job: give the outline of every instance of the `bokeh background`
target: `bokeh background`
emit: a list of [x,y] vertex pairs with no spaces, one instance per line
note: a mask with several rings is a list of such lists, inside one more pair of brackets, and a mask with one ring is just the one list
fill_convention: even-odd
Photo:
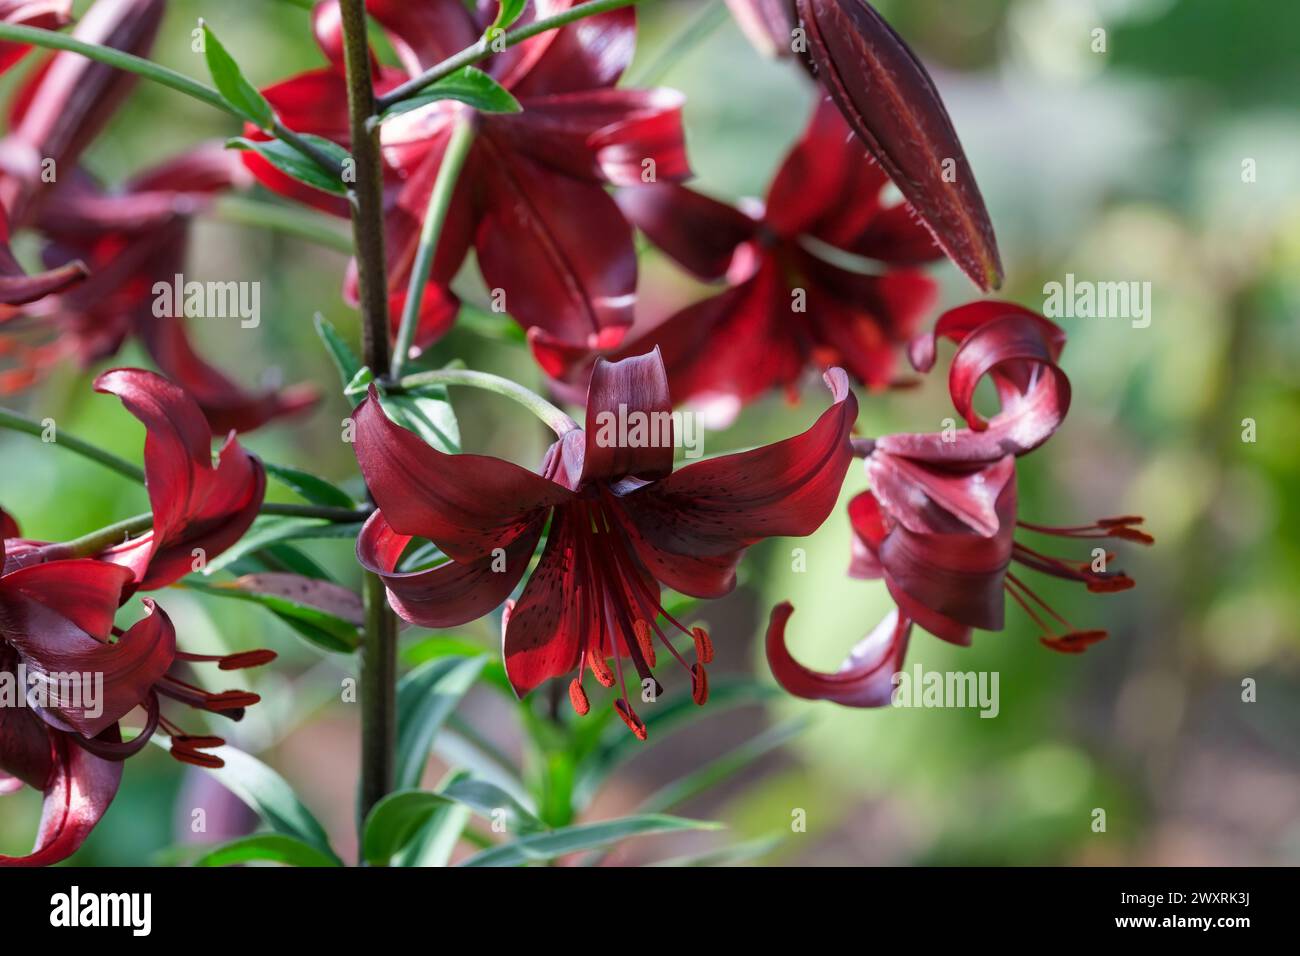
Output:
[[[974,710],[850,710],[773,697],[762,704],[713,708],[679,732],[654,736],[582,810],[584,820],[631,811],[669,782],[731,752],[765,728],[795,726],[784,744],[675,810],[725,823],[726,831],[628,843],[611,859],[643,863],[716,849],[715,862],[802,864],[1294,864],[1300,861],[1300,322],[1300,53],[1300,5],[1276,0],[881,0],[878,6],[933,70],[996,222],[1008,276],[1006,296],[1041,309],[1046,281],[1151,281],[1155,313],[1146,330],[1119,319],[1064,319],[1075,402],[1066,426],[1021,468],[1023,516],[1064,525],[1122,512],[1145,514],[1157,546],[1118,548],[1137,589],[1101,597],[1044,582],[1042,590],[1077,625],[1109,627],[1112,638],[1079,658],[1048,653],[1016,609],[1006,629],[959,650],[917,632],[908,659],[930,669],[1000,672],[1000,716],[982,720]],[[354,483],[352,455],[338,434],[348,410],[310,326],[318,310],[353,337],[358,323],[338,295],[345,257],[320,245],[243,226],[238,204],[220,205],[197,225],[187,278],[261,280],[263,326],[247,333],[193,323],[209,357],[248,381],[316,379],[329,395],[314,416],[246,439],[265,458]],[[647,3],[634,79],[649,77],[683,90],[697,188],[723,198],[758,196],[804,123],[816,94],[796,67],[761,60],[714,0]],[[358,716],[338,693],[355,662],[315,650],[258,607],[177,590],[160,595],[191,648],[273,646],[283,657],[255,682],[265,701],[228,737],[277,768],[324,821],[341,852],[351,855]],[[769,683],[760,640],[772,604],[793,601],[792,650],[808,664],[829,669],[889,608],[882,585],[848,580],[849,529],[841,509],[812,539],[756,547],[736,595],[701,610],[720,653],[716,670]],[[119,798],[75,862],[91,865],[183,862],[192,806],[209,808],[209,840],[243,832],[255,822],[212,782],[152,749],[130,762]],[[146,509],[143,491],[71,454],[7,433],[0,436],[0,500],[34,538],[66,539]],[[206,17],[259,86],[319,63],[302,7],[285,0],[173,0],[154,58],[202,77],[188,38],[196,16]],[[110,183],[200,139],[235,134],[234,124],[172,92],[142,84],[86,161]],[[112,398],[93,396],[88,377],[68,369],[10,404],[138,460],[142,431]],[[488,395],[456,393],[466,448],[535,464],[545,437],[523,412]],[[431,356],[539,382],[522,344],[501,327],[478,321],[461,327]],[[824,401],[813,389],[799,406],[778,397],[749,409],[730,431],[707,435],[708,455],[779,438],[804,428]],[[950,412],[939,375],[918,390],[863,400],[863,433],[935,429]],[[456,724],[507,762],[527,761],[520,709],[483,687],[463,704]],[[652,251],[643,255],[642,306],[652,314],[703,294]],[[39,813],[39,796],[27,791],[0,802],[0,853],[26,851]],[[430,783],[450,764],[473,765],[484,752],[454,729],[443,735]],[[345,582],[356,580],[347,543],[317,542],[309,550]],[[936,267],[946,308],[974,298],[974,290],[947,264]],[[492,649],[499,626],[489,619],[453,637]],[[408,664],[439,647],[415,631],[404,638]],[[792,571],[793,546],[807,548],[807,572]],[[790,832],[793,811],[806,811],[807,832]],[[867,484],[855,467],[843,500]],[[1093,831],[1094,808],[1106,810],[1106,832]],[[1243,441],[1243,419],[1255,421],[1256,441]],[[1256,682],[1257,700],[1242,701],[1245,679]],[[1095,29],[1105,30],[1106,52],[1093,52]],[[669,696],[688,692],[668,674]],[[130,350],[117,364],[145,364]]]

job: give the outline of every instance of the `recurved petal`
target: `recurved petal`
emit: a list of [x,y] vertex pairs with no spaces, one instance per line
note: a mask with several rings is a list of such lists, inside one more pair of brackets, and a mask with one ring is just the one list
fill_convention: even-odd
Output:
[[[564,28],[545,32],[498,55],[491,64],[493,75],[519,98],[613,87],[631,62],[635,49],[636,13],[630,6],[586,18]],[[534,0],[516,26],[522,26],[568,10],[581,0]]]
[[156,373],[135,369],[117,369],[104,373],[95,381],[96,390],[117,396],[146,429],[144,460],[147,487],[154,516],[154,529],[140,538],[104,552],[103,559],[128,567],[135,573],[140,589],[163,588],[191,571],[197,548],[208,561],[239,540],[255,520],[265,492],[265,470],[231,435],[221,450],[214,468],[211,449],[212,433],[200,407],[183,389]]
[[848,122],[932,232],[945,253],[982,289],[996,288],[1001,282],[1002,269],[992,225],[963,149],[933,81],[915,54],[866,0],[797,0],[798,13],[807,32],[808,54],[820,80]]
[[611,362],[601,358],[597,359],[589,383],[586,406],[585,453],[581,483],[600,481],[612,483],[628,476],[648,481],[665,477],[672,472],[675,444],[668,381],[662,357],[657,347],[646,353]]
[[724,555],[771,536],[803,536],[813,533],[824,521],[836,504],[853,451],[848,438],[857,414],[857,402],[844,371],[833,367],[823,376],[834,397],[831,406],[807,432],[793,438],[745,452],[691,464],[658,481],[623,496],[621,500],[643,537],[666,552],[702,557]]
[[0,856],[0,866],[47,866],[62,861],[76,852],[108,809],[120,784],[123,764],[96,757],[75,744],[66,734],[51,733],[54,758],[52,778],[46,788],[43,813],[33,853],[24,857]]
[[[915,532],[900,523],[891,528],[881,544],[878,552],[891,592],[907,614],[909,610],[898,597],[900,592],[922,607],[964,627],[997,630],[1002,629],[1005,601],[1003,581],[1011,559],[1016,511],[1016,490],[1014,482],[1008,481],[1001,489],[996,506],[998,525],[995,535],[987,536],[966,532],[944,533]],[[919,614],[908,614],[942,638],[945,634],[931,628]]]
[[394,531],[380,511],[367,520],[358,539],[356,552],[359,564],[383,578],[391,606],[405,620],[418,626],[438,628],[458,626],[482,617],[506,600],[524,574],[538,542],[544,519],[539,517],[506,546],[500,555],[493,554],[465,563],[450,560],[433,568],[410,572],[394,572],[395,568],[411,537]]
[[653,173],[652,182],[684,180],[692,174],[687,160],[681,113],[686,97],[672,89],[602,89],[528,98],[522,113],[486,118],[493,135],[537,161],[574,176],[626,186],[646,184],[648,171]]
[[549,508],[572,499],[572,492],[556,483],[502,459],[468,454],[445,455],[391,421],[383,411],[374,388],[354,413],[356,432],[354,448],[367,485],[390,526],[398,533],[428,538],[454,559],[468,564],[491,554],[494,548],[505,547],[534,526],[536,520]]
[[815,700],[827,700],[851,707],[879,707],[888,705],[892,700],[893,676],[900,671],[906,654],[912,622],[895,610],[891,611],[878,626],[853,648],[838,672],[824,673],[811,670],[794,659],[787,646],[786,630],[793,608],[787,601],[773,608],[766,639],[766,652],[773,675],[784,689],[795,696]]
[[720,279],[727,274],[738,247],[756,236],[759,226],[753,219],[733,207],[671,182],[661,182],[620,189],[614,196],[624,215],[660,249],[685,269],[704,280]]
[[138,329],[147,350],[160,369],[186,391],[199,406],[212,431],[217,434],[252,431],[278,419],[296,416],[313,409],[319,400],[319,391],[311,383],[301,383],[278,389],[248,389],[235,382],[196,353],[190,341],[182,318],[169,316],[155,317],[150,309],[148,316],[143,316]]

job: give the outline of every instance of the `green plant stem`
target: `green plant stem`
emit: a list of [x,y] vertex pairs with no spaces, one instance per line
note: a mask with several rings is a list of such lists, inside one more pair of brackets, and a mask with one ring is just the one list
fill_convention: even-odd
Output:
[[[63,433],[56,428],[52,444],[62,447],[94,461],[138,483],[144,483],[144,473],[142,469],[110,453],[74,436]],[[46,428],[44,424],[7,409],[0,409],[0,428],[11,430],[43,438]]]
[[[182,93],[237,118],[241,118],[226,102],[216,89],[183,74],[142,57],[106,46],[86,42],[68,34],[24,26],[0,23],[0,39],[48,49],[77,53],[90,59],[139,76]],[[267,133],[291,145],[333,175],[340,175],[340,167],[321,151],[276,120]]]
[[[398,86],[380,98],[378,102],[381,112],[396,103],[414,96],[426,87],[465,67],[478,63],[498,52],[492,48],[489,37],[485,35],[476,45],[467,48],[435,65],[418,76]],[[590,0],[567,10],[507,32],[503,38],[506,49],[542,33],[558,28],[588,17],[635,5],[642,0]]]
[[489,373],[464,369],[448,368],[417,373],[398,380],[396,384],[399,390],[409,390],[430,385],[452,385],[472,387],[492,392],[511,399],[526,408],[561,436],[579,427],[568,414],[540,396],[514,381]]
[[353,242],[346,233],[336,228],[335,221],[324,216],[298,208],[236,196],[228,196],[220,199],[209,208],[211,218],[230,224],[251,226],[292,236],[350,256]]
[[[353,232],[363,330],[363,360],[377,375],[385,375],[390,367],[388,294],[385,267],[381,166],[378,125],[369,122],[378,112],[372,81],[366,15],[363,0],[340,0],[352,149],[356,173],[352,206]],[[361,712],[361,771],[357,821],[359,829],[375,805],[394,788],[396,759],[397,619],[389,606],[383,581],[370,573],[364,579],[365,624],[361,648],[359,689]]]
[[460,175],[473,144],[476,132],[472,114],[467,114],[456,123],[445,151],[425,215],[391,362],[391,377],[400,378],[416,334],[422,302],[441,236]]
[[[146,512],[99,529],[81,537],[58,545],[61,551],[65,549],[75,557],[91,557],[133,536],[149,531],[153,526],[153,512]],[[293,505],[266,503],[259,509],[259,514],[318,518],[337,523],[347,523],[363,521],[369,515],[368,511],[303,505]]]

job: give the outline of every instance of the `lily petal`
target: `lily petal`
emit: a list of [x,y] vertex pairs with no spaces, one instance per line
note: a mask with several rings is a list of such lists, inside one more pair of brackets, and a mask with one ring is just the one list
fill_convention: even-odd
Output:
[[380,511],[367,520],[357,541],[357,557],[360,565],[383,578],[391,607],[405,620],[419,626],[437,628],[458,626],[480,618],[502,604],[509,596],[525,572],[538,543],[545,515],[537,518],[504,548],[504,562],[496,555],[491,554],[471,562],[450,561],[427,570],[400,573],[393,571],[412,537],[394,531]]
[[727,274],[738,247],[756,237],[760,226],[755,220],[730,206],[671,182],[662,182],[618,190],[615,197],[626,218],[645,233],[655,245],[688,271],[707,281],[716,280]]
[[121,780],[123,764],[95,756],[73,743],[66,734],[50,733],[54,751],[53,775],[45,790],[44,810],[33,853],[24,857],[0,856],[0,866],[48,866],[61,861],[75,853],[105,813],[115,796]]
[[521,113],[484,119],[491,134],[534,160],[575,177],[636,188],[645,183],[647,167],[654,171],[654,181],[673,182],[691,177],[687,160],[681,113],[686,97],[676,91],[667,89],[600,89],[528,98]]
[[601,480],[612,483],[627,477],[650,481],[665,477],[672,472],[675,445],[671,417],[672,407],[667,376],[660,351],[656,348],[648,353],[611,362],[598,358],[589,383],[586,408],[585,451],[581,483]]
[[211,451],[212,433],[200,408],[184,390],[156,373],[135,369],[114,369],[96,378],[96,390],[117,396],[146,429],[144,460],[147,486],[154,517],[154,529],[137,539],[107,550],[101,558],[131,568],[141,589],[153,589],[170,584],[192,571],[196,552],[209,561],[240,540],[257,516],[265,493],[266,477],[260,461],[245,451],[232,434],[218,454],[215,468]]
[[[48,30],[57,30],[70,22],[72,14],[71,0],[0,0],[0,22]],[[6,72],[32,48],[28,45],[0,40],[0,73]]]
[[665,552],[696,556],[720,556],[773,536],[805,536],[815,531],[833,510],[854,452],[848,439],[859,408],[844,371],[833,367],[823,376],[832,393],[833,403],[811,428],[799,436],[757,449],[692,464],[620,498],[623,505],[645,539]]
[[606,328],[631,326],[638,269],[631,228],[602,186],[577,180],[545,168],[528,159],[494,146],[485,136],[477,144],[487,155],[480,171],[485,212],[475,241],[481,270],[488,287],[504,289],[508,312],[525,328],[537,326],[563,339],[579,342],[600,335]]
[[882,707],[890,704],[894,687],[893,676],[901,670],[910,637],[911,622],[896,610],[891,611],[872,632],[853,648],[837,673],[823,673],[811,670],[794,659],[788,649],[785,632],[794,608],[787,602],[778,605],[773,609],[766,638],[766,652],[771,670],[778,683],[789,693],[805,699],[830,701],[851,707]]
[[436,450],[386,417],[374,388],[354,413],[357,434],[354,449],[368,487],[388,523],[398,534],[417,535],[432,541],[453,559],[467,564],[491,554],[494,548],[505,547],[535,527],[536,520],[549,508],[572,499],[573,493],[555,482],[506,461],[491,457],[466,454],[448,455]]

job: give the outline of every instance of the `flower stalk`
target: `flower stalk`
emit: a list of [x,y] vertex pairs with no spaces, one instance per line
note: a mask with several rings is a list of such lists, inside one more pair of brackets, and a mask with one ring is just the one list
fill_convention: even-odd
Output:
[[411,349],[419,322],[421,307],[438,246],[460,175],[475,139],[475,128],[472,114],[466,114],[454,127],[441,164],[422,226],[421,234],[392,358],[391,371],[392,378],[399,378]]
[[[378,111],[372,80],[364,0],[341,0],[340,7],[348,97],[349,124],[356,180],[351,189],[352,220],[362,321],[364,362],[379,374],[387,373],[391,360],[389,345],[390,323],[385,271],[382,170],[378,126],[370,122]],[[362,641],[360,687],[362,754],[357,824],[363,823],[372,808],[392,790],[395,780],[397,667],[396,618],[389,607],[383,582],[369,572],[364,581],[365,625]]]
[[471,387],[491,392],[508,398],[526,408],[560,436],[579,427],[569,415],[555,405],[523,386],[509,379],[489,373],[466,369],[448,368],[417,373],[400,379],[396,382],[396,390],[409,391],[423,386],[438,385],[451,385]]

